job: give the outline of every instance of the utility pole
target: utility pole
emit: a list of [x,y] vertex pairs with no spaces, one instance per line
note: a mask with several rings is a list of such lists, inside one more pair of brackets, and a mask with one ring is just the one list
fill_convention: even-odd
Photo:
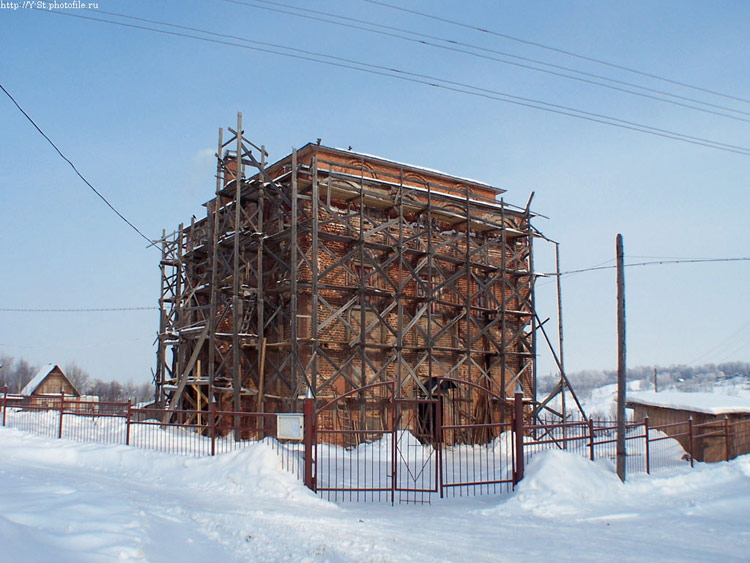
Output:
[[617,270],[617,321],[618,343],[618,378],[617,401],[617,431],[616,446],[617,460],[616,464],[618,477],[624,482],[626,478],[625,411],[626,379],[626,341],[625,308],[624,263],[623,236],[619,233],[616,238]]
[[555,242],[556,275],[557,293],[558,309],[558,325],[559,347],[560,373],[560,383],[562,395],[562,404],[563,422],[565,422],[566,409],[565,400],[564,362],[563,335],[563,321],[562,312],[561,289],[560,261],[559,254],[559,243]]
[[654,392],[658,392],[657,374],[657,370],[658,369],[654,368],[653,380],[654,388]]
[[[561,403],[562,420],[564,424],[567,421],[565,387],[564,351],[563,344],[563,321],[562,312],[561,289],[560,261],[559,252],[559,243],[555,242],[556,277],[557,289],[558,313],[559,358],[560,377]],[[567,427],[563,425],[563,449],[567,449]]]

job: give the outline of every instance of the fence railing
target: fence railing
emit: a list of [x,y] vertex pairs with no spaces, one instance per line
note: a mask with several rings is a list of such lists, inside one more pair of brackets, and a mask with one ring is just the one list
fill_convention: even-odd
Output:
[[[431,409],[400,402],[398,420],[405,421],[404,427],[397,425],[379,430],[318,429],[311,398],[304,401],[304,415],[298,414],[299,435],[292,439],[280,432],[279,416],[291,416],[286,414],[222,411],[211,405],[208,411],[184,410],[134,406],[131,402],[109,402],[59,395],[27,397],[9,395],[0,387],[1,425],[53,438],[126,445],[185,456],[209,456],[231,452],[260,442],[268,445],[280,456],[282,467],[296,475],[311,489],[334,500],[392,500],[402,497],[413,502],[429,502],[430,493],[439,493],[440,497],[509,492],[523,477],[525,464],[538,453],[550,449],[563,450],[594,460],[616,461],[616,420],[592,419],[575,421],[537,420],[532,424],[523,421],[520,398],[514,423],[470,424],[445,424],[438,407],[427,425],[430,435],[413,434],[406,428]],[[727,418],[699,423],[691,420],[653,426],[648,419],[626,423],[627,474],[649,473],[703,461],[728,460],[746,451],[750,441],[750,420],[731,421]],[[476,434],[484,439],[464,439]]]
[[[666,424],[652,425],[647,417],[641,422],[627,422],[626,427],[626,472],[631,473],[648,473],[687,464],[694,466],[695,461],[727,461],[739,453],[738,442],[746,443],[750,428],[750,421],[731,421],[726,417],[720,420],[696,423],[690,418],[685,421]],[[585,456],[592,460],[605,459],[616,462],[616,419],[591,419],[584,421],[564,422],[544,420],[524,427],[524,456],[526,463],[536,453],[549,449],[559,449]]]
[[62,438],[82,442],[94,442],[125,445],[179,455],[195,457],[210,456],[235,451],[260,442],[267,444],[280,456],[283,468],[302,478],[304,446],[300,440],[278,439],[276,413],[253,413],[216,410],[213,404],[208,412],[204,411],[136,407],[130,402],[112,402],[85,400],[60,394],[28,397],[10,396],[0,387],[0,408],[2,412],[2,425],[52,438]]

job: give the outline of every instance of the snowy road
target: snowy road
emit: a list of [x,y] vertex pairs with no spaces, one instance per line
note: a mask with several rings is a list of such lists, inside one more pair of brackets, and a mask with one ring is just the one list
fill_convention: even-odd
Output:
[[268,446],[260,445],[212,458],[187,459],[130,447],[51,440],[0,427],[0,559],[4,561],[103,561],[132,559],[157,562],[196,561],[537,561],[551,558],[569,560],[748,561],[750,551],[750,455],[725,463],[667,472],[651,477],[637,475],[622,486],[608,466],[565,453],[547,452],[534,457],[523,483],[513,495],[437,501],[430,506],[334,505],[317,498],[281,468],[277,457]]

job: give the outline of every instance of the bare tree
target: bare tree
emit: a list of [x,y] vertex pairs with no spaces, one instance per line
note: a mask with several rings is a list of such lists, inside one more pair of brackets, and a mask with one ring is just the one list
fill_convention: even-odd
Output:
[[19,393],[33,377],[38,370],[38,368],[22,358],[17,360],[11,356],[4,354],[0,358],[0,362],[4,366],[0,370],[0,385],[7,386],[8,392],[15,393]]
[[14,374],[17,392],[18,393],[30,382],[38,370],[38,368],[29,364],[26,360],[22,358],[17,363],[14,370]]
[[8,375],[11,371],[13,367],[14,359],[13,357],[3,353],[0,357],[0,387],[9,387]]
[[75,388],[82,394],[88,394],[91,386],[91,379],[89,373],[82,368],[75,362],[72,361],[65,364],[64,372]]

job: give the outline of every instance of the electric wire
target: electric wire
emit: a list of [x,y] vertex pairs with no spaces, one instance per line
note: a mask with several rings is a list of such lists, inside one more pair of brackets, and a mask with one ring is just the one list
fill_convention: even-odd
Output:
[[0,308],[0,312],[12,312],[35,313],[60,313],[83,312],[109,312],[132,311],[159,310],[159,308],[154,306],[145,306],[143,307],[124,307],[102,308],[54,308],[50,309],[36,308]]
[[[678,264],[695,263],[741,262],[750,261],[750,257],[731,257],[729,258],[706,258],[684,259],[665,259],[630,263],[624,264],[624,267],[629,267]],[[586,268],[566,271],[559,274],[562,277],[580,273],[603,270],[613,269],[617,267],[616,265],[599,265]],[[558,275],[557,272],[546,272],[538,275],[548,277],[554,277]]]
[[152,240],[150,239],[109,202],[106,197],[91,184],[82,174],[71,160],[63,154],[57,146],[44,132],[29,115],[19,104],[6,88],[0,82],[0,88],[10,99],[17,108],[44,138],[55,150],[64,161],[67,162],[77,175],[105,204],[122,220],[138,234],[150,244],[152,244]]
[[720,352],[718,352],[722,354],[717,362],[718,363],[723,363],[728,361],[732,358],[736,357],[738,353],[750,346],[750,342],[745,338],[735,343],[735,345],[727,348]]
[[[740,110],[672,93],[563,66],[488,48],[396,27],[311,9],[299,8],[285,4],[266,0],[255,0],[251,2],[239,0],[219,0],[223,2],[297,17],[391,37],[431,47],[460,53],[479,58],[577,81],[701,112],[720,116],[739,121],[750,122],[750,120],[725,113],[695,106],[690,104],[667,99],[653,94],[659,94],[743,115],[750,116],[750,112]],[[333,21],[329,19],[292,12],[282,9],[258,5],[257,3],[274,5],[302,12],[311,13],[409,34],[419,37],[441,41],[453,45],[462,46],[556,69],[574,73],[589,77],[585,78],[521,63],[514,62],[470,51],[453,46],[437,44],[423,39],[417,39],[356,25]],[[651,92],[651,94],[631,90],[620,86],[628,86]],[[97,10],[98,13],[128,17],[121,14]],[[606,84],[589,78],[596,78],[621,85]]]
[[[40,312],[44,313],[55,312],[99,312],[126,311],[159,310],[157,306],[144,306],[142,307],[89,308],[36,309],[34,308],[0,308],[0,312]],[[693,263],[710,263],[731,262],[750,261],[750,257],[732,257],[728,258],[703,258],[687,259],[659,260],[624,264],[624,267],[628,267]],[[559,274],[561,277],[580,273],[610,269],[616,268],[616,265],[597,265],[591,267],[566,271]],[[546,277],[554,277],[558,275],[555,271],[550,273],[541,273],[536,275]],[[605,264],[611,261],[610,259],[599,264]]]
[[745,103],[750,103],[749,99],[743,98],[671,79],[655,74],[637,70],[633,68],[580,54],[552,46],[532,41],[490,30],[410,9],[390,4],[377,0],[362,0],[368,3],[442,22],[517,42],[573,57],[579,59],[639,75],[675,85]]
[[[556,283],[556,279],[557,273],[540,273],[536,275],[540,278],[549,278],[545,281],[541,282],[539,281],[535,282],[534,287],[539,287],[554,283]],[[615,262],[615,258],[611,258],[597,263],[587,268],[577,272],[568,274],[571,276],[575,275],[589,271],[594,268],[597,268],[605,264]],[[562,272],[561,275],[562,278]]]
[[[584,115],[600,119],[591,119],[593,121],[618,126],[614,124],[602,121],[601,119],[610,120],[632,126],[651,130],[665,135],[669,138],[680,140],[674,135],[695,141],[699,144],[708,143],[712,145],[718,145],[726,147],[728,149],[734,149],[740,154],[750,154],[750,150],[746,147],[722,143],[708,139],[688,135],[674,132],[667,130],[616,118],[609,116],[585,111],[556,104],[552,104],[544,101],[515,96],[507,93],[479,87],[464,83],[440,78],[379,65],[372,64],[318,52],[295,48],[280,44],[276,44],[251,40],[244,37],[210,31],[166,22],[109,12],[104,13],[138,21],[201,33],[213,36],[237,40],[252,44],[270,46],[304,54],[326,58],[351,64],[358,65],[379,70],[401,74],[418,78],[442,82],[462,88],[467,88],[491,95],[481,97],[488,97],[492,99],[514,103],[508,100],[493,97],[496,96],[505,96],[517,100],[526,101],[558,109],[575,112],[582,114],[573,116],[585,119]],[[469,94],[478,95],[472,92],[465,92],[437,84],[431,83],[427,85]],[[411,81],[425,84],[422,80]],[[546,109],[537,107],[536,109]]]
[[642,255],[637,255],[629,254],[628,258],[646,259],[657,260],[697,260],[710,259],[710,257],[700,256],[701,257],[689,256],[664,256]]
[[[272,43],[256,41],[244,38],[163,22],[130,16],[124,17],[180,29],[187,29],[214,36],[234,39],[253,45],[245,45],[219,39],[215,39],[128,23],[82,15],[50,10],[43,13],[54,14],[147,31],[172,36],[187,38],[212,43],[242,48],[367,73],[425,85],[441,89],[503,102],[625,129],[746,156],[750,155],[750,148],[685,134],[600,114],[484,88],[460,82],[385,66],[362,62],[350,59]],[[282,52],[274,49],[284,49],[292,52]]]
[[717,344],[704,353],[687,362],[687,364],[693,364],[699,361],[704,361],[719,354],[725,355],[730,348],[733,354],[740,349],[747,345],[748,343],[743,333],[750,327],[750,322],[746,322],[737,329],[725,337]]

